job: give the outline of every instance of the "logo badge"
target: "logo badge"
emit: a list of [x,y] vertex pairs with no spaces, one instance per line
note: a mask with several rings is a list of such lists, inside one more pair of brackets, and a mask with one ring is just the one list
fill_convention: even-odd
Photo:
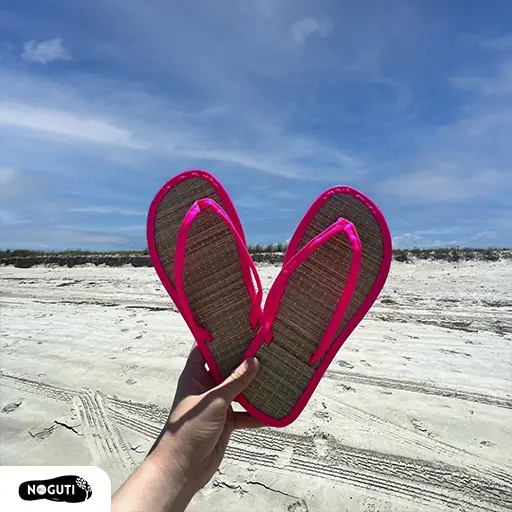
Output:
[[31,501],[43,499],[51,501],[73,503],[77,503],[87,501],[92,495],[92,489],[89,483],[82,477],[74,475],[66,475],[50,479],[42,480],[32,480],[21,483],[18,490],[20,498],[26,501]]

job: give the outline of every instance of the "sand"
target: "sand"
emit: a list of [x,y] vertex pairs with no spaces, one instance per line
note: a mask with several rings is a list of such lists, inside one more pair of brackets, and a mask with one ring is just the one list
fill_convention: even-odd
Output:
[[[189,511],[351,511],[512,510],[512,262],[452,264],[419,261],[413,264],[395,263],[379,301],[342,348],[299,420],[284,429],[235,432],[222,466],[208,486],[192,500]],[[28,269],[0,268],[0,461],[2,465],[97,465],[109,472],[115,490],[145,456],[167,416],[175,385],[192,340],[188,329],[160,285],[152,268],[115,268],[88,266],[69,269],[40,267]],[[279,268],[259,266],[267,292]]]

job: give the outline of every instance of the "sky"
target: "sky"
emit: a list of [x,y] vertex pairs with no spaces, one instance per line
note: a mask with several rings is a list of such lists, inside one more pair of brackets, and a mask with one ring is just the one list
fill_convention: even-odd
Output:
[[0,248],[120,250],[146,248],[145,225],[148,206],[161,185],[180,171],[192,168],[207,168],[222,181],[237,206],[249,243],[271,243],[288,241],[307,208],[322,191],[333,185],[350,185],[372,197],[387,218],[395,247],[512,247],[512,3],[508,0],[423,0],[342,0],[187,0],[90,0],[72,3],[62,0],[4,0],[0,5]]

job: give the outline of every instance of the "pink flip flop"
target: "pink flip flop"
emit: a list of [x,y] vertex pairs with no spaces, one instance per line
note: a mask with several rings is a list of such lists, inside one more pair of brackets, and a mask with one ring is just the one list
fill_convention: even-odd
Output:
[[216,382],[222,382],[241,362],[244,354],[258,331],[261,315],[262,288],[258,273],[241,236],[231,218],[216,202],[210,199],[200,199],[193,204],[187,212],[179,229],[176,244],[173,279],[182,314],[187,322]]
[[256,418],[271,426],[283,427],[294,421],[302,411],[337,352],[374,303],[386,280],[391,262],[391,237],[383,215],[373,202],[361,193],[348,187],[335,187],[328,190],[315,201],[299,225],[291,241],[283,267],[269,293],[265,306],[260,330],[244,356],[255,356],[262,362],[259,374],[239,399],[240,404]]
[[150,257],[159,278],[180,312],[181,307],[174,283],[174,266],[176,245],[179,229],[190,207],[199,199],[208,198],[213,200],[222,207],[229,217],[235,229],[245,244],[245,236],[236,210],[228,194],[220,182],[210,172],[203,170],[189,170],[181,173],[171,179],[162,187],[153,200],[150,207],[147,222],[147,239]]

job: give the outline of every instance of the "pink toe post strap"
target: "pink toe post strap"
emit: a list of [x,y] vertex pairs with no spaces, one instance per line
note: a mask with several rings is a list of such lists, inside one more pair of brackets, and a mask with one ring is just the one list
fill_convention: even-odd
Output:
[[[174,278],[176,289],[182,308],[182,313],[197,342],[208,342],[213,340],[209,331],[200,326],[196,322],[183,286],[183,275],[187,242],[191,226],[201,211],[208,209],[218,216],[229,228],[237,242],[240,258],[241,267],[244,278],[244,282],[253,304],[249,319],[250,324],[253,329],[261,322],[261,305],[263,290],[257,269],[245,246],[245,243],[231,219],[215,201],[210,199],[200,199],[193,204],[186,215],[179,229],[175,255]],[[256,291],[254,287],[253,277],[256,284]]]
[[314,238],[291,259],[287,263],[278,276],[270,292],[265,305],[264,314],[264,323],[257,335],[252,346],[257,347],[263,342],[270,343],[273,337],[271,326],[276,316],[290,276],[318,247],[325,243],[331,238],[341,232],[345,232],[352,248],[352,258],[346,285],[334,311],[332,318],[316,351],[308,363],[313,364],[320,360],[325,353],[329,349],[349,305],[356,286],[361,264],[362,254],[361,243],[355,225],[341,217],[340,219]]

